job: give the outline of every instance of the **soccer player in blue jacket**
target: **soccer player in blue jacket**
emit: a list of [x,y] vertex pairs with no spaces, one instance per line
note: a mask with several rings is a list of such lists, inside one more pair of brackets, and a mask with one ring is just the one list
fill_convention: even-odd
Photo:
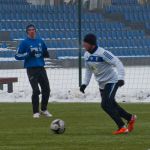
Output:
[[[31,24],[26,27],[27,38],[21,42],[16,54],[15,57],[18,60],[24,60],[24,66],[27,70],[27,74],[33,91],[32,96],[33,117],[34,118],[39,118],[40,116],[40,114],[42,114],[48,117],[51,117],[52,115],[47,109],[48,102],[50,94],[50,87],[46,71],[44,67],[45,63],[44,58],[48,58],[49,56],[49,52],[48,54],[47,48],[43,40],[39,38],[36,37],[36,27],[33,25]],[[42,94],[41,109],[41,113],[39,110],[39,95]],[[41,90],[40,92],[39,86],[40,84]]]

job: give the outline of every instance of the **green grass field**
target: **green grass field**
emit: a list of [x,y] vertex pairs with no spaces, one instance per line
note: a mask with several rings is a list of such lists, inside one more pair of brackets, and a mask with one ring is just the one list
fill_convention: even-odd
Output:
[[[115,136],[111,134],[116,128],[115,124],[111,120],[102,110],[98,104],[81,104],[77,103],[71,104],[66,103],[60,104],[49,104],[49,109],[53,113],[54,117],[50,119],[43,117],[36,120],[32,118],[31,104],[15,103],[10,104],[0,104],[0,150],[146,150],[150,149],[150,104],[123,104],[123,107],[133,113],[137,114],[138,118],[136,128],[133,133],[126,135],[121,135]],[[57,118],[61,118],[67,123],[67,129],[65,134],[60,135],[56,135],[51,132],[49,128],[51,121]]]

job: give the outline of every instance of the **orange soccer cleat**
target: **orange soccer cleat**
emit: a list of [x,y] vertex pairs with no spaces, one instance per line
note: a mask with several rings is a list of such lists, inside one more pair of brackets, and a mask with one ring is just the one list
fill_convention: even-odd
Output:
[[122,134],[127,134],[129,132],[128,129],[129,128],[123,127],[118,130],[112,133],[115,135]]
[[131,119],[128,123],[128,128],[129,132],[132,132],[134,128],[134,127],[137,117],[136,115],[133,115]]

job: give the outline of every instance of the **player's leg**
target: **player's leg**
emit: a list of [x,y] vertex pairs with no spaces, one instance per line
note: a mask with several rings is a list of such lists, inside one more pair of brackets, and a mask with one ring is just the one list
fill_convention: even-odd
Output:
[[47,110],[48,101],[50,96],[50,87],[49,82],[45,68],[41,68],[40,72],[40,76],[38,80],[39,83],[41,87],[42,96],[41,107],[41,112],[48,117],[51,117],[52,116]]
[[40,71],[40,76],[38,80],[39,83],[41,87],[42,98],[41,107],[42,112],[43,111],[47,110],[47,107],[50,94],[50,88],[48,79],[46,71],[43,67]]
[[115,100],[114,98],[114,108],[115,106],[118,111],[121,117],[128,121],[130,121],[132,117],[132,114],[129,113],[118,104]]
[[35,114],[35,118],[37,116],[38,119],[39,107],[39,98],[40,92],[38,84],[38,76],[36,75],[38,75],[36,71],[37,70],[32,69],[28,69],[27,72],[27,73],[29,80],[30,83],[33,91],[32,92],[32,101],[33,113],[38,115],[36,115]]
[[117,87],[116,89],[115,84],[111,83],[109,84],[107,84],[104,89],[105,90],[99,90],[101,91],[102,101],[101,105],[105,112],[114,120],[118,127],[120,132],[124,133],[128,132],[127,127],[126,129],[125,124],[122,119],[117,109],[115,108],[117,107],[114,107],[112,96],[112,94],[115,96],[114,91],[117,91]]
[[118,85],[116,84],[114,89],[111,95],[111,98],[113,101],[114,108],[115,106],[118,111],[121,117],[128,121],[128,129],[130,133],[134,128],[134,126],[136,119],[136,115],[133,115],[129,113],[124,109],[115,101],[115,97],[118,87]]
[[117,108],[120,115],[120,116],[126,120],[127,120],[128,126],[128,128],[129,132],[133,131],[134,127],[137,117],[136,115],[133,115],[124,110],[122,107],[121,108],[117,102],[114,103],[114,104]]

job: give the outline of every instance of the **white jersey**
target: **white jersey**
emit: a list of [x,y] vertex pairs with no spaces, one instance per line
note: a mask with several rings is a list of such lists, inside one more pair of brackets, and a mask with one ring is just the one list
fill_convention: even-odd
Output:
[[96,51],[92,54],[88,53],[90,52],[85,52],[84,59],[85,57],[85,68],[86,66],[85,77],[83,83],[83,84],[88,85],[90,81],[92,74],[93,73],[95,77],[97,82],[98,82],[100,89],[104,89],[105,85],[108,83],[117,83],[119,79],[120,80],[124,80],[125,72],[124,67],[121,61],[115,56],[110,52],[100,47],[98,47]]

